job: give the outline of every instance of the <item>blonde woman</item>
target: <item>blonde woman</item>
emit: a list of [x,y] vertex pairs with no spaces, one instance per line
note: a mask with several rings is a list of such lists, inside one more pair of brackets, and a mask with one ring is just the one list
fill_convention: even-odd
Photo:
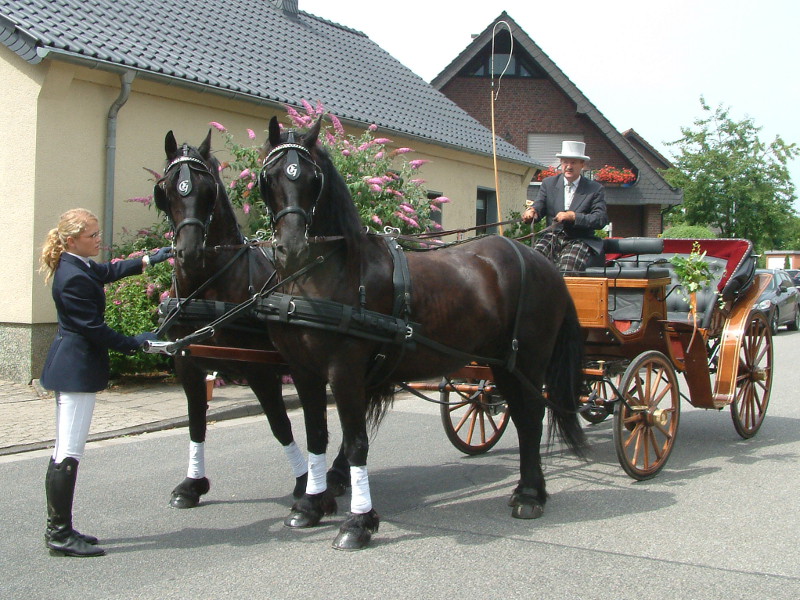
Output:
[[48,467],[45,482],[48,516],[45,540],[51,554],[83,557],[105,555],[96,537],[81,534],[72,527],[72,506],[78,466],[84,451],[95,403],[95,393],[107,387],[109,375],[109,349],[129,353],[136,351],[147,340],[155,340],[153,332],[145,332],[132,337],[114,331],[104,322],[105,298],[103,284],[140,273],[149,265],[169,259],[171,248],[162,248],[152,255],[110,263],[96,263],[90,258],[99,255],[101,238],[97,217],[88,210],[77,208],[61,215],[58,225],[49,232],[42,249],[40,270],[47,281],[52,277],[52,295],[57,309],[58,331],[48,353],[40,381],[46,389],[54,390],[57,404],[55,448]]

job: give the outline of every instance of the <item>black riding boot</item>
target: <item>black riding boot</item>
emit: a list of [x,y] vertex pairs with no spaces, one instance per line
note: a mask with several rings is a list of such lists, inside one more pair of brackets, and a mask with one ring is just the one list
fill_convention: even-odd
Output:
[[91,543],[97,539],[90,536],[84,536],[72,528],[72,509],[75,486],[77,475],[78,462],[75,458],[69,457],[57,464],[51,459],[48,469],[45,482],[48,512],[48,520],[45,536],[46,546],[50,549],[51,553],[79,557],[104,555],[105,551],[98,546]]

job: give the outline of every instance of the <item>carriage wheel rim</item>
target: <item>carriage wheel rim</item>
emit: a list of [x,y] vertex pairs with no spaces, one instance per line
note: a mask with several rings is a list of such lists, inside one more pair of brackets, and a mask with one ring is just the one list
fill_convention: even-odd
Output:
[[626,402],[618,402],[615,412],[614,430],[615,446],[620,463],[630,476],[639,480],[651,478],[662,469],[673,447],[677,432],[680,410],[679,406],[680,398],[677,378],[673,366],[662,353],[654,351],[644,353],[631,362],[622,379],[620,391],[624,394]]

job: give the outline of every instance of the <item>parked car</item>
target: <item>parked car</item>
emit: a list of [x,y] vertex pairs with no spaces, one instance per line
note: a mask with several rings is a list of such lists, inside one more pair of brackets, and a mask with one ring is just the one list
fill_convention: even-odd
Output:
[[796,287],[800,286],[800,269],[787,269],[786,272],[790,277],[794,283]]
[[787,272],[781,269],[757,269],[756,273],[765,273],[771,276],[770,283],[758,299],[754,307],[764,313],[768,320],[773,334],[777,333],[778,327],[786,325],[789,330],[794,331],[800,329],[800,293]]

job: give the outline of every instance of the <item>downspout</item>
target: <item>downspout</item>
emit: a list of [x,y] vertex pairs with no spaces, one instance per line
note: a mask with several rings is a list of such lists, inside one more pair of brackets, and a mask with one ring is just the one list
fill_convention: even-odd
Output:
[[120,75],[121,88],[119,96],[110,107],[107,118],[105,185],[103,216],[104,245],[107,249],[103,251],[107,260],[111,258],[111,247],[113,243],[114,213],[114,197],[117,121],[118,111],[127,101],[130,95],[132,81],[135,77],[135,71],[128,70]]

